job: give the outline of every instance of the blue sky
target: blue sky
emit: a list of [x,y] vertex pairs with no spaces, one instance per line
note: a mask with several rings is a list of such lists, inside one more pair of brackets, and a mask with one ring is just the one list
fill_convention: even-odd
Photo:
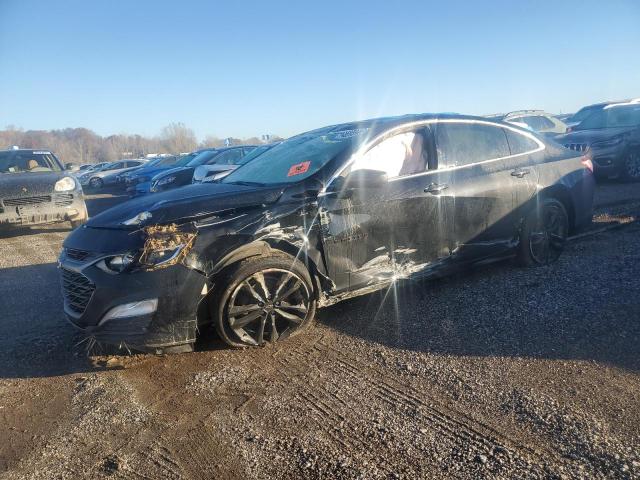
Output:
[[477,114],[532,107],[566,113],[594,101],[640,96],[640,2],[636,0],[586,1],[380,1],[264,2],[234,1],[60,0],[56,1],[0,0],[0,128],[12,124],[27,129],[48,129],[84,126],[102,135],[127,132],[154,136],[167,123],[179,121],[194,129],[200,139],[207,135],[246,137],[266,133],[287,135],[333,123],[392,114],[444,111]]

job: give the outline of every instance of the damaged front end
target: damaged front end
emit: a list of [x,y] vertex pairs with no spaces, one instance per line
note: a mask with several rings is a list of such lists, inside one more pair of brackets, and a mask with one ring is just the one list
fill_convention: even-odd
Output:
[[[207,278],[195,269],[185,267],[184,262],[194,246],[198,232],[192,223],[151,225],[134,229],[113,229],[85,228],[79,230],[69,237],[60,256],[59,267],[61,272],[65,312],[70,322],[84,333],[88,345],[103,344],[116,345],[127,350],[137,350],[153,352],[191,350],[196,334],[198,305],[206,288]],[[96,245],[98,252],[86,250],[86,245]]]

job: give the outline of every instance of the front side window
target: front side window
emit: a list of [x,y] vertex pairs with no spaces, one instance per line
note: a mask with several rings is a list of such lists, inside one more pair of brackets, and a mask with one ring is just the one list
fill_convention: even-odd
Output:
[[428,153],[424,132],[405,132],[386,139],[374,146],[352,164],[351,171],[363,169],[382,171],[386,173],[388,178],[414,174],[424,172],[428,165]]
[[511,155],[517,155],[527,153],[535,150],[540,147],[535,141],[528,137],[522,134],[513,131],[505,128],[505,131],[510,150]]
[[438,165],[444,167],[451,167],[462,166],[483,161],[509,156],[510,152],[505,133],[501,127],[478,123],[439,122],[435,126],[435,134],[438,157]]

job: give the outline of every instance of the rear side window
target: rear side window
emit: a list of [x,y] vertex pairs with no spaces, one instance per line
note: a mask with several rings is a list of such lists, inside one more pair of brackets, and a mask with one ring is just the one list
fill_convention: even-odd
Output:
[[537,115],[535,116],[529,116],[521,117],[519,120],[523,122],[536,131],[552,128],[554,127],[554,123],[549,119],[543,116]]
[[436,145],[438,156],[438,163],[440,167],[447,167],[462,166],[483,161],[509,156],[510,152],[505,133],[502,128],[485,124],[469,123],[436,123],[435,128]]
[[526,153],[537,149],[538,145],[535,141],[530,138],[526,136],[508,129],[505,129],[505,131],[510,149],[511,155],[517,155]]

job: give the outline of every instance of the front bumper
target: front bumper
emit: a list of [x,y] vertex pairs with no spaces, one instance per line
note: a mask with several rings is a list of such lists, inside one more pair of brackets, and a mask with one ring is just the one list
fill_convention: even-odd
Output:
[[41,225],[69,221],[83,221],[89,218],[81,189],[71,192],[55,193],[38,197],[31,198],[8,199],[0,200],[0,227],[13,227]]
[[[207,279],[204,275],[180,264],[161,269],[136,271],[114,274],[104,272],[95,265],[107,255],[91,253],[84,257],[86,251],[68,247],[60,255],[59,266],[63,288],[64,308],[67,319],[77,328],[98,342],[129,347],[137,350],[152,351],[160,348],[193,343],[196,337],[197,313]],[[109,319],[104,318],[113,308],[126,304],[144,301],[157,298],[157,307],[154,312],[143,315]],[[110,231],[107,235],[119,236],[119,232]],[[131,240],[123,238],[124,245]],[[132,235],[127,230],[123,235]],[[115,241],[119,238],[109,238]]]
[[[62,258],[60,262],[61,275],[65,278],[72,277],[71,281],[63,280],[64,309],[68,320],[74,326],[99,342],[115,345],[125,345],[132,348],[146,351],[164,347],[193,343],[196,337],[197,311],[206,279],[200,274],[181,265],[154,271],[128,273],[113,275],[103,272],[93,265],[76,270],[77,266]],[[104,320],[107,313],[116,306],[158,298],[157,310],[149,314]],[[83,286],[78,284],[84,282],[84,294],[89,299],[79,299],[78,293]]]

